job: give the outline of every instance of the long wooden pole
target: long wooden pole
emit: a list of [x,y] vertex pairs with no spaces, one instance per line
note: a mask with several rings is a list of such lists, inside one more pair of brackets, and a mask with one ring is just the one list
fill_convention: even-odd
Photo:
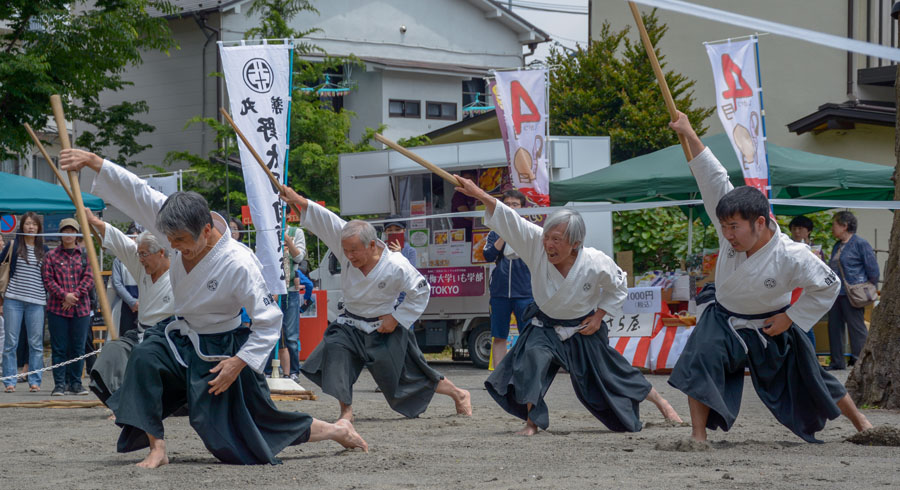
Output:
[[[645,28],[640,12],[634,2],[628,2],[639,31],[642,42],[651,64],[659,85],[668,111],[673,122],[677,120],[677,109],[668,86],[656,55],[655,50]],[[688,161],[692,160],[693,156],[686,138],[679,134],[678,137],[683,149],[685,156]]]
[[460,184],[456,177],[444,170],[405,148],[399,145],[395,142],[385,137],[379,133],[375,133],[373,138],[380,142],[417,163],[434,173],[446,181],[456,186],[460,186]]
[[56,176],[60,184],[72,202],[74,203],[75,199],[71,191],[59,171],[54,164],[49,154],[46,150],[33,130],[28,123],[23,123],[26,130],[31,137],[36,147],[37,147],[47,163]]
[[[228,123],[231,125],[237,135],[248,149],[265,172],[274,186],[281,192],[282,185],[263,161],[261,157],[250,143],[224,108],[220,108],[220,112]],[[299,218],[301,215],[300,211],[293,203],[288,203],[290,207]]]
[[[71,196],[76,209],[76,214],[84,238],[84,242],[94,279],[94,284],[104,321],[111,340],[115,340],[119,337],[112,327],[114,325],[102,277],[102,273],[93,244],[91,229],[88,222],[82,198],[78,174],[74,171],[68,171],[68,176],[71,187]],[[71,146],[66,128],[66,122],[60,95],[53,94],[50,99],[51,105],[58,129],[62,149],[70,149]]]

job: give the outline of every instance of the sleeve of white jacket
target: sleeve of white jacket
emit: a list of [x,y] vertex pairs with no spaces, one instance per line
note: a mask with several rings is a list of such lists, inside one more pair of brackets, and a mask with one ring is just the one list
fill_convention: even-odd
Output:
[[307,252],[305,234],[302,228],[297,228],[295,232],[294,238],[294,244],[299,252],[297,256],[292,256],[292,261],[297,264],[303,261],[307,256]]
[[627,285],[627,276],[626,272],[622,271],[613,260],[604,254],[605,262],[601,276],[600,284],[602,291],[598,303],[597,308],[602,309],[612,316],[617,317],[623,314],[623,308],[627,295],[628,290]]
[[301,225],[322,240],[326,245],[336,256],[341,257],[343,256],[341,244],[341,232],[346,222],[342,219],[332,212],[312,201],[308,201],[308,205],[306,210],[302,212],[301,221]]
[[542,228],[524,218],[511,208],[498,201],[492,214],[485,210],[485,224],[499,235],[524,261],[529,268],[536,269],[537,262],[544,253],[542,238],[543,232]]
[[253,320],[250,328],[251,332],[248,339],[235,355],[241,359],[255,372],[262,373],[269,356],[279,337],[282,323],[282,313],[270,296],[261,272],[261,266],[253,254],[249,256],[258,263],[254,264],[243,264],[232,269],[231,282],[235,288],[236,303],[245,308],[249,317]]
[[143,269],[137,254],[138,250],[138,244],[122,232],[110,224],[106,223],[102,246],[108,250],[119,259],[129,273],[135,278],[140,277],[140,273]]
[[832,306],[840,291],[841,281],[830,267],[810,251],[802,256],[802,260],[795,265],[796,269],[792,275],[792,288],[802,287],[803,290],[797,301],[789,307],[785,314],[804,331],[809,331]]
[[156,227],[157,214],[166,200],[167,196],[149,186],[146,182],[127,170],[108,160],[104,160],[101,168],[94,181],[91,192],[117,208],[132,219],[157,236],[161,245],[168,248],[168,240]]
[[689,165],[698,185],[706,211],[717,232],[721,244],[724,240],[721,230],[721,226],[716,216],[716,207],[721,199],[734,188],[728,177],[727,171],[721,164],[712,152],[708,146],[692,160]]
[[[398,263],[402,262],[403,282],[402,287],[402,291],[406,293],[405,297],[392,314],[400,325],[407,328],[413,324],[421,315],[427,306],[430,296],[430,288],[426,280],[417,269],[410,264],[408,260],[404,257],[402,261],[397,261]],[[388,253],[387,249],[382,253]]]

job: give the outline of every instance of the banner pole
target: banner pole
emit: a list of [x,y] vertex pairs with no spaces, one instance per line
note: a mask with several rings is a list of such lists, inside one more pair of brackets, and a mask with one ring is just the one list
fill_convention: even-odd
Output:
[[[768,198],[772,198],[771,170],[769,164],[769,160],[767,146],[767,141],[765,119],[765,112],[761,82],[761,72],[759,60],[758,38],[757,34],[750,37],[754,43],[755,54],[756,60],[757,78],[759,98],[760,108],[760,120],[762,128],[763,142],[765,149],[766,149],[765,154],[767,169],[767,187],[766,191]],[[773,208],[772,209],[772,213],[774,213]]]
[[[116,340],[119,336],[113,327],[114,325],[106,293],[106,288],[103,282],[102,273],[94,246],[91,232],[82,198],[78,173],[74,171],[67,171],[74,204],[76,208],[76,215],[80,224],[85,246],[93,276],[95,289],[103,318],[110,340]],[[52,109],[58,130],[62,149],[70,149],[71,146],[66,128],[66,122],[60,95],[54,94],[50,99]]]
[[[677,120],[677,109],[661,68],[653,46],[646,31],[640,12],[634,2],[628,1],[629,5],[638,28],[643,45],[647,54],[661,90],[667,109],[673,122]],[[691,162],[693,157],[687,141],[683,136],[677,135],[682,146],[686,159]]]

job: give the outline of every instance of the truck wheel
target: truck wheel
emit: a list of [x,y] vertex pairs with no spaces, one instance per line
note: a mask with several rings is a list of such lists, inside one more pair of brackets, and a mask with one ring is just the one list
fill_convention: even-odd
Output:
[[492,339],[489,323],[485,322],[478,325],[470,331],[468,338],[468,349],[471,361],[477,367],[483,369],[487,369],[489,365],[490,359]]

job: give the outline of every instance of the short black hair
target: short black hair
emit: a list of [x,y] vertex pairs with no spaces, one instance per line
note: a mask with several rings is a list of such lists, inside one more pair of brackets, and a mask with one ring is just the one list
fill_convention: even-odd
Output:
[[808,217],[804,215],[799,215],[792,219],[787,228],[791,229],[795,227],[800,227],[805,228],[811,232],[814,230],[814,224],[812,220]]
[[743,219],[748,221],[753,222],[759,217],[765,217],[765,221],[767,228],[771,222],[769,202],[765,195],[755,187],[747,186],[742,186],[734,189],[721,198],[716,207],[716,216],[720,221],[737,215]]
[[853,213],[849,211],[838,211],[833,217],[833,221],[838,223],[847,227],[847,232],[852,233],[856,233],[857,229],[858,223],[857,219]]
[[527,205],[527,198],[523,193],[516,189],[509,189],[503,193],[503,198],[511,198],[518,199],[523,207]]

